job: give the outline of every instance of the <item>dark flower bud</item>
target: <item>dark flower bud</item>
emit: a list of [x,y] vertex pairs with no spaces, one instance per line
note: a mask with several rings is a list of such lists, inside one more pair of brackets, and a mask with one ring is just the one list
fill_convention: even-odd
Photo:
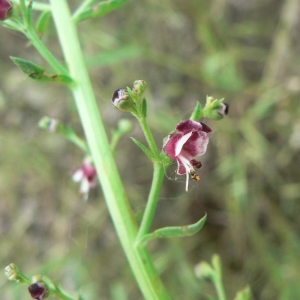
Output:
[[6,20],[9,16],[12,9],[12,5],[11,5],[10,1],[6,0],[0,0],[0,21],[2,21]]
[[133,101],[125,89],[118,89],[113,93],[112,98],[112,103],[117,109],[125,111],[131,111],[131,112],[135,110],[135,105]]
[[49,293],[43,281],[39,281],[35,283],[30,285],[28,288],[28,290],[32,298],[38,300],[46,299]]
[[204,116],[215,120],[219,120],[223,118],[228,114],[229,110],[229,106],[228,104],[223,102],[224,99],[215,99],[212,97],[207,97],[206,101],[205,112]]

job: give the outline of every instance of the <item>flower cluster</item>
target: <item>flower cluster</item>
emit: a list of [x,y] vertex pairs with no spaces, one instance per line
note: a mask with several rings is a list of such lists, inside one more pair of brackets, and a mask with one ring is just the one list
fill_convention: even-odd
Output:
[[200,168],[202,165],[198,158],[199,156],[203,155],[206,151],[209,140],[207,133],[212,131],[208,126],[203,123],[191,120],[187,120],[179,123],[176,127],[176,131],[170,134],[167,139],[163,147],[164,152],[172,159],[177,161],[178,167],[177,172],[180,176],[186,174],[186,191],[188,190],[189,174],[190,174],[192,179],[199,180],[200,176],[195,173],[195,168]]

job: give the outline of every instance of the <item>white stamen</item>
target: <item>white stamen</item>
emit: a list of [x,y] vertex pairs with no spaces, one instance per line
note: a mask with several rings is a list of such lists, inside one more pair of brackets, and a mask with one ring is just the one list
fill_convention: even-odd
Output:
[[178,158],[181,162],[185,168],[186,170],[186,186],[185,190],[188,191],[189,175],[191,171],[194,171],[194,169],[189,160],[183,156],[180,156],[179,154]]

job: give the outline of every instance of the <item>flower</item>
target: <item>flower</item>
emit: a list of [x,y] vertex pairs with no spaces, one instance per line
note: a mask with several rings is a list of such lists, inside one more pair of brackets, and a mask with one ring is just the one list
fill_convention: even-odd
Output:
[[6,0],[0,0],[0,21],[2,21],[6,20],[9,16],[12,9],[12,5],[11,5],[10,1]]
[[46,299],[48,295],[49,294],[47,288],[46,290],[45,285],[43,281],[38,281],[38,282],[31,284],[28,288],[28,290],[32,298],[38,300]]
[[206,151],[209,140],[207,133],[212,131],[208,126],[203,123],[194,121],[189,119],[185,121],[180,122],[176,127],[176,131],[170,134],[168,138],[163,147],[163,149],[167,156],[174,160],[176,160],[178,165],[177,174],[182,175],[186,174],[186,191],[188,191],[188,187],[189,175],[190,174],[192,179],[196,180],[200,180],[200,176],[196,174],[194,167],[195,168],[199,168],[202,166],[201,162],[196,159],[205,153]]
[[96,184],[96,179],[97,173],[95,168],[92,164],[92,160],[88,157],[89,158],[85,158],[80,168],[76,170],[73,174],[72,179],[76,182],[80,182],[80,192],[83,196],[83,199],[87,201],[88,197],[89,189],[95,186]]

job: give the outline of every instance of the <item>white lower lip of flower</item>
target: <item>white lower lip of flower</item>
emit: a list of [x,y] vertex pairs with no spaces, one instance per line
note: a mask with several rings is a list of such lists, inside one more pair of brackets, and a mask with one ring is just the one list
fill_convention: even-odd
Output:
[[195,172],[194,168],[193,167],[188,159],[184,157],[179,155],[178,158],[181,162],[185,168],[186,170],[186,189],[184,190],[188,191],[189,175],[191,172]]

